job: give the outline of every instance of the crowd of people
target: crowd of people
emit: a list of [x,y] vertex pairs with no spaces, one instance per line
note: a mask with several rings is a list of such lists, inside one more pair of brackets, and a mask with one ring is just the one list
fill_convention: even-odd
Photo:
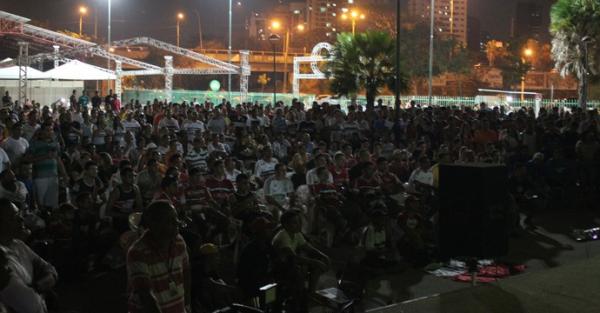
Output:
[[[57,281],[84,281],[92,271],[127,267],[129,312],[211,312],[234,302],[254,304],[262,286],[278,283],[278,305],[289,305],[292,311],[304,312],[323,272],[340,269],[324,251],[333,246],[344,246],[363,252],[355,263],[340,266],[354,271],[359,282],[366,280],[372,271],[395,267],[400,260],[420,267],[437,258],[436,217],[438,205],[439,171],[440,164],[494,163],[506,165],[509,174],[510,232],[516,234],[524,228],[535,228],[535,213],[552,208],[594,207],[597,202],[600,174],[600,120],[596,110],[542,108],[537,117],[531,108],[488,107],[484,102],[477,106],[429,107],[404,102],[399,112],[380,103],[369,106],[351,105],[345,110],[335,105],[298,102],[273,104],[183,101],[178,103],[130,101],[122,104],[112,91],[103,99],[97,91],[91,99],[86,91],[73,91],[68,103],[43,106],[38,103],[14,104],[7,91],[0,112],[0,304],[12,313],[51,312],[59,297],[52,290]],[[224,255],[231,256],[235,269],[219,267]]]

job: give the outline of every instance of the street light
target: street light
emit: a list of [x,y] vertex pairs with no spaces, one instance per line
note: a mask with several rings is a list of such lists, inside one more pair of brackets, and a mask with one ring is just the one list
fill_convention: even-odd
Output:
[[[287,86],[288,76],[287,65],[288,65],[287,61],[291,39],[291,32],[293,29],[289,25],[285,25],[285,33],[284,52],[283,50],[284,56],[284,66],[283,89],[284,94],[287,90]],[[271,30],[276,31],[280,30],[283,26],[279,20],[273,20],[271,23]],[[297,32],[302,33],[305,29],[304,24],[298,24],[295,28]]]
[[[281,40],[280,36],[276,34],[271,34],[269,37],[269,41],[270,41],[272,45],[273,55],[273,74],[272,72],[273,79],[273,105],[275,106],[277,101],[276,98],[276,91],[277,93],[276,86],[276,77],[275,79],[276,71],[276,43]],[[274,23],[272,23],[272,26],[274,26]]]
[[80,38],[82,36],[83,20],[83,16],[87,14],[87,8],[84,6],[80,6],[79,9],[80,16],[79,23],[79,34]]
[[352,30],[352,34],[355,35],[356,23],[356,22],[358,19],[363,20],[365,19],[365,15],[356,10],[352,10],[349,15],[346,13],[342,14],[341,17],[344,21],[345,20],[351,19]]
[[185,18],[184,14],[180,12],[180,13],[177,14],[177,24],[176,28],[177,36],[177,40],[176,40],[178,48],[180,45],[180,22]]
[[[524,59],[528,59],[532,57],[533,57],[534,53],[533,49],[529,48],[527,48],[523,50],[523,54],[522,63],[525,64],[526,60]],[[527,71],[521,78],[521,102],[524,102],[525,98],[525,81],[527,73]]]
[[280,29],[281,27],[281,22],[277,20],[273,20],[271,23],[271,29],[275,31]]

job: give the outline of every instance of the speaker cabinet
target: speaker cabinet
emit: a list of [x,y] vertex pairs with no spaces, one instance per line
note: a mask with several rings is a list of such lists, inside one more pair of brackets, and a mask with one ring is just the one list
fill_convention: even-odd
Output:
[[489,258],[503,256],[508,253],[508,234],[509,218],[508,203],[509,203],[507,170],[505,166],[482,164],[441,165],[439,173],[439,192],[440,200],[439,223],[440,250],[442,257],[466,257]]

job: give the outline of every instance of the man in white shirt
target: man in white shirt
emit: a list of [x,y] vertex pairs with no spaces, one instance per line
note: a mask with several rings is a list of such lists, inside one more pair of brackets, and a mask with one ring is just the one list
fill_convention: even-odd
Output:
[[122,124],[123,128],[127,131],[131,131],[134,135],[138,135],[141,129],[141,125],[140,124],[137,120],[133,119],[133,114],[134,113],[131,112],[127,113],[127,115],[126,120],[122,122]]
[[268,145],[261,150],[262,158],[257,161],[255,165],[254,175],[259,178],[263,182],[268,178],[272,176],[275,172],[275,166],[279,163],[278,160],[272,157],[273,154],[271,149]]
[[175,118],[174,119],[170,110],[166,110],[165,117],[162,118],[159,123],[158,126],[159,129],[164,128],[166,128],[170,130],[179,130],[180,128],[179,123]]
[[[306,181],[308,186],[314,185],[320,182],[317,172],[318,167],[327,167],[327,155],[324,153],[321,154],[317,155],[315,159],[315,167],[307,172],[306,175]],[[326,183],[328,184],[332,184],[333,182],[333,178],[332,174],[328,170],[329,177]]]
[[266,201],[272,206],[283,212],[284,211],[289,208],[291,201],[294,195],[294,185],[290,178],[286,177],[287,168],[285,164],[280,163],[275,166],[275,174],[266,180],[263,188]]
[[5,151],[11,163],[17,163],[25,153],[29,146],[29,142],[25,138],[21,137],[23,128],[21,123],[17,123],[12,126],[11,131],[11,136],[2,143],[2,147]]
[[418,185],[433,186],[433,173],[429,159],[425,156],[419,157],[419,165],[411,174],[408,181],[410,191],[411,190],[416,190],[418,187]]
[[204,124],[202,121],[198,120],[198,116],[197,112],[193,111],[189,120],[185,121],[183,125],[183,129],[186,131],[188,140],[190,142],[192,142],[196,136],[202,133],[205,129]]

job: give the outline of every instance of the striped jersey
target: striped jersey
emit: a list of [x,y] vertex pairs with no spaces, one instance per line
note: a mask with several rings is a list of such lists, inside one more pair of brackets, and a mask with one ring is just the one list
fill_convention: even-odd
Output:
[[128,290],[129,294],[128,307],[130,313],[144,312],[138,291],[148,289],[151,291],[159,306],[162,313],[180,313],[185,312],[185,305],[184,274],[189,274],[189,260],[184,240],[178,235],[172,244],[169,252],[157,253],[146,233],[130,247],[127,257]]

